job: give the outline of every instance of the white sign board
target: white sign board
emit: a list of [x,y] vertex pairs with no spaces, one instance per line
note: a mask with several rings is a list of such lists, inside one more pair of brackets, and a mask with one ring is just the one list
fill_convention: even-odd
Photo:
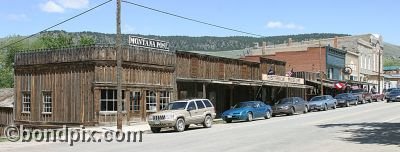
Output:
[[169,43],[164,41],[157,40],[140,37],[134,36],[129,36],[129,45],[134,46],[144,47],[147,48],[157,49],[165,51],[169,51]]
[[304,84],[304,79],[300,78],[290,77],[284,76],[272,75],[262,74],[262,80],[270,81],[279,82],[293,83],[298,84]]

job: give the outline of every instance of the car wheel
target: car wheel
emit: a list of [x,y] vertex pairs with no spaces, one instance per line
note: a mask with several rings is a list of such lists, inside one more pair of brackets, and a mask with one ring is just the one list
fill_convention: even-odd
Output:
[[[349,107],[350,105],[349,101],[346,102],[346,107]],[[358,101],[354,102],[357,103],[357,102]]]
[[229,119],[228,119],[224,121],[227,123],[231,123],[233,121]]
[[247,115],[247,120],[245,121],[252,121],[253,119],[253,114],[250,112],[248,112]]
[[185,129],[185,122],[183,118],[178,118],[177,122],[176,120],[175,128],[174,126],[175,131],[180,132],[184,131]]
[[211,116],[210,115],[206,115],[205,119],[203,123],[203,126],[206,128],[211,128],[212,124],[213,121]]
[[392,101],[388,99],[387,102],[388,103]]
[[356,102],[355,103],[354,105],[358,105],[358,101]]
[[156,127],[151,127],[151,131],[154,133],[160,133],[161,129],[162,128]]
[[336,104],[335,102],[332,108],[335,109],[337,108]]
[[295,112],[294,106],[293,108],[292,106],[290,113],[287,115],[293,115]]
[[364,104],[366,103],[364,99],[363,98],[361,103]]
[[327,104],[325,104],[323,110],[326,111],[328,110],[328,108]]
[[266,119],[270,119],[272,116],[271,117],[271,113],[268,109],[264,118]]
[[303,112],[303,113],[307,113],[308,111],[308,107],[306,105]]

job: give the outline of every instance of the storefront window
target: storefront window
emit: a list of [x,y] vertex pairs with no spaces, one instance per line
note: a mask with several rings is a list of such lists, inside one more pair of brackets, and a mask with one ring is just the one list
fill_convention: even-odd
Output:
[[[117,90],[101,90],[101,111],[117,111],[118,106],[117,103]],[[125,110],[124,105],[125,93],[122,89],[122,110]]]
[[152,91],[148,91],[150,90],[146,91],[146,111],[151,112],[156,112],[157,110],[156,93],[157,92]]
[[166,106],[167,108],[167,106],[170,101],[170,92],[168,91],[160,91],[160,109],[164,109]]

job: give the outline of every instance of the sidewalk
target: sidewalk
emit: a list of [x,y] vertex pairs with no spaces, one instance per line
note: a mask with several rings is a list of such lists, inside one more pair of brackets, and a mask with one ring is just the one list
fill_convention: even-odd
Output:
[[[123,125],[122,128],[123,131],[150,131],[150,127],[147,122],[139,122],[141,123],[137,123],[129,125]],[[103,126],[87,127],[84,129],[89,130],[102,132],[105,131],[111,131],[109,130],[115,131],[117,130],[117,126],[115,125],[111,125],[113,126]],[[213,122],[214,125],[223,123],[225,122],[221,119],[214,119]]]

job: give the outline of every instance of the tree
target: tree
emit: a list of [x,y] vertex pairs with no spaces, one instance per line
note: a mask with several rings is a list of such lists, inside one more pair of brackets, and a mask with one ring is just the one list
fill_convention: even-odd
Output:
[[39,38],[42,43],[43,44],[45,48],[56,48],[72,46],[73,44],[73,40],[72,36],[69,35],[64,33],[59,33],[55,35],[51,34],[44,34]]
[[80,37],[79,44],[82,45],[90,45],[95,44],[95,39],[94,41],[93,37],[85,35],[81,35]]

